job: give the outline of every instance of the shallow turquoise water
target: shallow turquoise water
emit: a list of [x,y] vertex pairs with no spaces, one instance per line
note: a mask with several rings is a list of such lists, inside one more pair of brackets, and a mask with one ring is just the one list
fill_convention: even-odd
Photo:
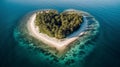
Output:
[[[90,0],[86,0],[82,1],[80,0],[72,1],[74,0],[68,1],[59,0],[57,1],[37,0],[31,1],[33,0],[25,0],[27,1],[19,0],[5,0],[0,2],[0,25],[0,67],[6,67],[10,66],[15,67],[34,67],[32,66],[41,67],[56,67],[56,64],[52,64],[47,61],[46,60],[45,62],[43,57],[38,56],[37,52],[28,51],[26,48],[27,47],[23,47],[19,46],[18,48],[18,43],[14,40],[13,35],[13,30],[23,16],[27,13],[34,10],[41,9],[46,9],[50,8],[59,10],[60,12],[66,9],[72,8],[75,9],[86,11],[90,13],[99,21],[100,25],[100,30],[99,34],[97,38],[93,40],[92,44],[96,45],[95,46],[95,47],[91,53],[85,57],[83,61],[78,62],[78,66],[76,64],[76,67],[114,67],[119,67],[120,65],[119,56],[120,58],[120,52],[119,48],[120,48],[119,42],[120,34],[120,18],[119,20],[120,14],[120,1],[118,0],[96,0],[98,1]],[[41,59],[42,57],[43,59]]]
[[[48,48],[50,47],[46,45],[47,46],[44,46],[45,44],[43,44],[38,40],[35,38],[31,36],[30,36],[29,32],[30,33],[26,27],[26,24],[29,23],[24,21],[28,20],[27,18],[31,16],[31,13],[27,14],[20,22],[15,28],[14,33],[14,37],[15,39],[18,43],[18,47],[22,47],[26,49],[26,51],[31,51],[31,52],[33,55],[34,56],[30,56],[29,59],[33,60],[38,59],[43,60],[43,62],[51,63],[50,65],[54,66],[55,65],[59,66],[60,67],[66,66],[69,67],[73,67],[78,65],[79,66],[83,65],[79,63],[82,63],[80,62],[84,60],[84,56],[85,58],[88,54],[89,56],[90,51],[91,53],[93,48],[94,48],[94,44],[92,44],[93,40],[96,39],[97,36],[99,31],[98,28],[99,28],[99,24],[98,20],[97,22],[95,18],[90,15],[91,14],[85,13],[83,11],[84,20],[83,20],[84,22],[83,23],[87,25],[87,30],[83,32],[86,32],[86,34],[85,34],[81,36],[80,36],[79,40],[75,42],[71,49],[70,50],[68,46],[68,50],[69,49],[65,54],[65,55],[62,56],[64,57],[58,58],[52,54],[50,53],[48,52],[50,51],[43,51],[46,50],[50,50],[54,51],[50,48]],[[37,53],[35,55],[39,57],[37,58],[32,58],[34,59],[30,58],[35,56],[34,55],[35,52]],[[45,49],[38,48],[41,46],[43,46],[45,47],[43,48]],[[36,61],[31,62],[33,63]],[[91,21],[93,22],[90,22]]]

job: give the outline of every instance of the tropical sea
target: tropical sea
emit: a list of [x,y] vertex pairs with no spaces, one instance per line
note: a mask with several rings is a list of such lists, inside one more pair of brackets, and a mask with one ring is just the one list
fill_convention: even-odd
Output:
[[[71,0],[59,0],[55,1],[51,0],[5,0],[1,0],[0,3],[0,45],[0,67],[60,67],[65,67],[67,66],[65,65],[61,65],[56,62],[49,62],[50,59],[45,60],[43,59],[44,55],[43,56],[39,56],[38,52],[31,50],[31,48],[27,48],[23,46],[18,46],[18,42],[15,39],[14,34],[14,30],[15,28],[23,17],[28,13],[35,10],[44,9],[55,9],[61,12],[67,9],[75,9],[85,11],[89,13],[95,17],[97,21],[99,21],[100,28],[99,29],[99,33],[95,39],[91,42],[94,46],[94,47],[91,52],[83,58],[81,59],[83,60],[73,60],[78,62],[77,63],[76,66],[74,63],[74,67],[120,67],[120,38],[120,18],[119,20],[120,14],[120,1],[118,0],[76,0],[77,1]],[[69,64],[67,67],[70,67]]]

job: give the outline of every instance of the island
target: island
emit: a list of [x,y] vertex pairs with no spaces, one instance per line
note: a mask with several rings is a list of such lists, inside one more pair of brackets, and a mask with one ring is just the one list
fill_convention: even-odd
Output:
[[[25,16],[24,21],[21,22],[17,28],[19,31],[20,32],[16,33],[15,34],[16,39],[20,39],[21,42],[22,38],[21,40],[22,37],[24,41],[30,43],[30,45],[39,49],[41,49],[52,54],[53,55],[59,58],[65,55],[65,53],[73,47],[77,41],[86,39],[87,40],[86,38],[91,35],[95,33],[93,32],[97,29],[98,25],[97,22],[94,17],[90,15],[90,14],[83,11],[82,11],[71,9],[66,10],[60,13],[56,10],[52,9],[47,9],[43,10],[38,10],[30,13]],[[18,36],[19,35],[21,36]],[[86,36],[87,35],[89,36]]]

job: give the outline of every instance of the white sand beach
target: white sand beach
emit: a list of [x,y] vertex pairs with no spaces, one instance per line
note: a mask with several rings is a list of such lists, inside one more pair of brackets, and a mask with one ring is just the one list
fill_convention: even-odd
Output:
[[[36,13],[32,14],[32,15],[27,22],[27,27],[30,35],[39,40],[48,45],[48,46],[55,47],[60,53],[64,52],[68,45],[69,45],[73,42],[77,40],[79,37],[80,36],[84,35],[85,34],[84,30],[86,29],[87,25],[87,20],[84,21],[84,22],[80,28],[76,31],[67,37],[61,40],[51,37],[50,37],[47,35],[39,32],[38,28],[36,27],[34,22],[36,17]],[[83,18],[85,19],[85,17]]]

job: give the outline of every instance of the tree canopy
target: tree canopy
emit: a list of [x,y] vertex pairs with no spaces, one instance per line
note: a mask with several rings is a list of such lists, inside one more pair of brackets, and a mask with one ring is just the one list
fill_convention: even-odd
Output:
[[72,13],[68,12],[59,13],[55,10],[44,10],[46,11],[41,11],[37,13],[36,19],[35,23],[37,27],[38,25],[39,29],[39,32],[47,34],[49,36],[54,37],[60,39],[64,38],[75,31],[79,28],[81,23],[82,23],[82,15],[79,14],[75,12],[70,12]]

